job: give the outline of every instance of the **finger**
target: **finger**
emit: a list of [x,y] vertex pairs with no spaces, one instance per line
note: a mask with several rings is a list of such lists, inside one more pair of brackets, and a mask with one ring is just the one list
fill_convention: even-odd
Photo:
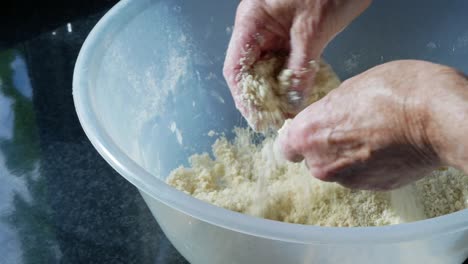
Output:
[[292,70],[292,73],[290,89],[297,92],[301,95],[306,92],[307,88],[312,86],[313,81],[318,68],[318,61],[323,49],[323,41],[317,38],[317,30],[313,18],[297,18],[293,23],[290,34],[291,49],[287,64],[288,69]]
[[238,24],[234,29],[227,51],[223,71],[224,75],[231,89],[236,89],[236,85],[238,81],[238,76],[242,68],[251,66],[256,61],[257,61],[261,54],[261,49],[254,37],[254,32],[245,27],[240,27]]
[[259,60],[263,59],[277,51],[286,49],[283,47],[286,46],[284,39],[279,39],[276,34],[266,29],[264,24],[259,22],[247,14],[242,14],[236,20],[233,33],[229,44],[225,61],[223,72],[235,102],[236,106],[245,117],[249,117],[249,112],[256,109],[249,109],[242,100],[242,91],[239,85],[243,72],[248,70]]
[[243,66],[241,60],[247,57],[249,61],[242,61],[243,64],[250,66],[266,51],[280,49],[282,44],[284,46],[284,40],[275,38],[278,34],[275,26],[275,21],[269,21],[264,14],[256,1],[246,1],[240,3],[237,10],[235,22],[232,35],[228,47],[223,71],[227,80],[231,87],[235,88],[236,78]]
[[299,138],[298,134],[301,127],[296,127],[293,119],[290,123],[285,124],[281,129],[276,140],[276,143],[279,147],[284,158],[292,162],[301,162],[304,158],[302,151],[304,142]]
[[333,159],[333,155],[329,155],[328,153],[319,150],[318,152],[312,152],[306,156],[305,161],[310,172],[312,176],[322,181],[329,182],[339,182],[346,173],[347,175],[348,166],[349,162],[345,159]]
[[227,52],[223,70],[223,73],[232,95],[236,106],[245,117],[249,114],[246,107],[242,101],[242,92],[238,84],[241,77],[241,72],[243,68],[252,66],[254,62],[258,60],[261,54],[261,50],[254,38],[251,31],[248,27],[241,26],[237,21],[230,41]]

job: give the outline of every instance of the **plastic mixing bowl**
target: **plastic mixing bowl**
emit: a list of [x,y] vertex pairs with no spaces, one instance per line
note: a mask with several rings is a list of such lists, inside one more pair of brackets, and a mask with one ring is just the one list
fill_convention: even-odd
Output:
[[[171,170],[182,164],[187,164],[187,158],[192,154],[210,150],[214,138],[207,136],[209,130],[229,133],[235,125],[245,125],[235,108],[221,72],[226,48],[232,29],[237,0],[210,0],[200,1],[164,0],[159,1],[131,0],[120,2],[99,22],[87,39],[79,55],[74,74],[74,98],[79,119],[92,144],[114,169],[138,188],[164,232],[181,254],[192,263],[448,263],[461,263],[468,255],[468,210],[445,216],[418,222],[393,226],[364,228],[331,228],[291,224],[261,219],[222,209],[195,199],[166,185],[164,179]],[[326,50],[325,57],[343,79],[386,61],[403,58],[425,59],[454,66],[466,72],[468,68],[468,1],[382,1],[375,0],[371,8],[333,41]]]

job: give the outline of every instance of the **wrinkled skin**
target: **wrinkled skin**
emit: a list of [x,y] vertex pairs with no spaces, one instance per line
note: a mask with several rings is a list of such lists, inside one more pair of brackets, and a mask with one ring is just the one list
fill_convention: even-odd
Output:
[[430,171],[444,165],[451,165],[465,170],[468,156],[463,152],[455,155],[455,149],[468,145],[468,127],[463,120],[468,116],[468,82],[463,75],[448,67],[421,61],[406,60],[387,63],[373,68],[344,82],[341,86],[316,103],[308,107],[296,116],[277,140],[286,158],[297,162],[304,159],[312,175],[322,180],[337,182],[348,187],[361,189],[384,190],[396,188],[421,178]]
[[[345,82],[337,89],[320,101],[308,107],[298,114],[286,130],[277,140],[286,159],[297,162],[304,159],[314,177],[327,181],[333,181],[352,188],[382,190],[397,188],[422,177],[428,172],[440,166],[454,166],[468,173],[468,99],[468,83],[467,78],[452,68],[420,61],[396,61],[376,67]],[[275,52],[288,54],[287,68],[292,69],[297,82],[290,88],[307,96],[307,87],[312,87],[315,72],[307,67],[310,60],[317,60],[328,42],[369,6],[371,0],[243,0],[238,7],[233,35],[229,46],[223,71],[237,107],[244,116],[248,116],[247,110],[239,96],[238,79],[241,68],[240,59],[248,55],[249,59],[246,64],[251,65]]]
[[294,76],[298,81],[291,88],[306,97],[308,92],[306,87],[312,87],[315,70],[309,66],[309,61],[318,59],[329,41],[355,18],[367,8],[371,1],[367,0],[243,0],[238,6],[233,33],[228,49],[223,72],[237,107],[244,116],[248,116],[247,110],[239,96],[238,79],[241,68],[240,60],[248,55],[247,65],[251,65],[257,61],[273,53],[281,53],[290,54],[286,67],[294,71]]

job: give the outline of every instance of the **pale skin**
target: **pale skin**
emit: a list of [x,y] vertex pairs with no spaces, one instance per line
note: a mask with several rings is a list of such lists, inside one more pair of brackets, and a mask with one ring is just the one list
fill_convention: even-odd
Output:
[[296,78],[301,81],[290,88],[303,94],[308,92],[305,88],[312,85],[315,74],[314,69],[309,67],[309,62],[320,58],[321,53],[330,40],[356,17],[365,10],[370,3],[370,0],[339,1],[311,0],[243,0],[238,6],[234,28],[231,40],[228,48],[223,72],[232,94],[237,107],[244,116],[248,116],[247,110],[239,96],[240,92],[237,84],[241,65],[240,60],[248,55],[247,65],[251,65],[265,56],[274,53],[289,53],[289,59],[286,67],[293,70]]
[[[296,115],[286,130],[277,140],[286,159],[296,162],[304,160],[312,175],[322,180],[336,182],[351,188],[377,190],[393,189],[410,183],[426,175],[432,170],[442,166],[453,166],[468,173],[468,117],[468,80],[463,74],[450,67],[417,60],[401,60],[380,65],[348,80],[321,100],[309,106]],[[241,55],[241,48],[247,43],[256,44],[249,36],[256,31],[272,33],[257,47],[259,60],[264,52],[280,50],[289,52],[288,68],[299,69],[309,60],[318,58],[328,42],[368,6],[371,1],[346,0],[340,1],[296,0],[244,0],[239,7],[233,37],[229,46],[224,72],[238,108],[245,115],[245,110],[236,98],[237,86],[235,76],[238,70],[237,61]],[[308,72],[306,76],[301,76],[302,82],[292,89],[302,91],[313,82],[314,72]]]

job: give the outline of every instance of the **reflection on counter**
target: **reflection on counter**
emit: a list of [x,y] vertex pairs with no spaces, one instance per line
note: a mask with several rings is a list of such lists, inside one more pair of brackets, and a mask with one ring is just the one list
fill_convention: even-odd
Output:
[[0,52],[0,125],[0,182],[0,199],[3,203],[0,215],[0,235],[0,239],[8,243],[1,243],[7,246],[3,255],[5,263],[52,263],[58,261],[60,253],[58,245],[54,238],[54,233],[50,232],[51,226],[47,219],[48,205],[43,201],[47,191],[45,179],[38,176],[39,166],[39,146],[36,122],[33,107],[31,83],[22,50],[7,50]]
[[37,264],[48,263],[127,263],[131,264],[178,263],[187,263],[166,238],[149,211],[137,190],[106,163],[95,150],[86,137],[77,119],[72,96],[72,74],[76,58],[85,38],[102,14],[89,16],[40,35],[7,50],[0,49],[0,245],[0,263]]

